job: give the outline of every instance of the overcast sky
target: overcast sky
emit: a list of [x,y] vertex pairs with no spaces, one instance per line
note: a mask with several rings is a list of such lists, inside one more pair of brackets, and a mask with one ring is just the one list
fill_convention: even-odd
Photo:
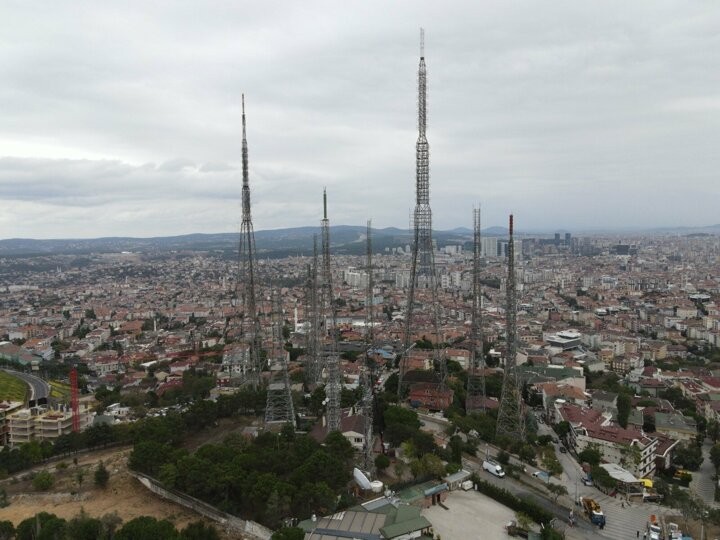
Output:
[[0,4],[0,238],[23,237],[41,238],[162,235],[239,231],[241,178],[241,93],[246,95],[253,215],[255,230],[317,224],[322,216],[322,186],[328,186],[330,223],[406,227],[414,201],[419,27],[425,26],[433,228],[471,227],[473,205],[482,204],[484,226],[503,225],[512,210],[518,229],[577,230],[590,228],[706,225],[720,222],[720,2],[659,1],[414,2],[275,2],[145,1],[39,2],[6,0]]

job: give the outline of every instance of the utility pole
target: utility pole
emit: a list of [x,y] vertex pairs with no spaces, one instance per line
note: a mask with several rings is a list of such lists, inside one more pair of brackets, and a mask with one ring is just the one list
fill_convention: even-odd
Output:
[[508,264],[506,318],[506,347],[507,351],[505,365],[500,407],[498,414],[496,432],[498,436],[506,436],[512,439],[524,441],[525,437],[525,430],[523,410],[523,404],[516,364],[517,346],[517,328],[516,324],[517,306],[515,275],[514,265],[515,261],[513,230],[513,217],[511,213],[509,220]]
[[[413,331],[417,329],[415,319],[415,296],[418,289],[425,289],[429,294],[431,324],[436,343],[442,342],[440,331],[440,308],[437,287],[437,278],[434,261],[434,248],[432,240],[432,215],[429,198],[429,145],[426,137],[427,117],[427,73],[424,54],[424,29],[420,31],[420,59],[418,73],[418,138],[416,144],[416,204],[413,216],[413,240],[411,270],[404,331],[404,350],[408,351],[412,341]],[[439,372],[439,390],[445,389],[447,367],[439,349],[435,347],[433,356],[434,364]],[[399,368],[398,395],[402,401],[409,360],[406,353],[401,356]]]

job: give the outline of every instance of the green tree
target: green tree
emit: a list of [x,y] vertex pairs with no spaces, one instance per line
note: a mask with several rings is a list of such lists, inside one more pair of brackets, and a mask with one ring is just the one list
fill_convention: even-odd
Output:
[[5,521],[0,521],[0,540],[11,540],[15,537],[16,533],[15,527],[11,521],[3,520]]
[[303,540],[305,537],[305,533],[303,529],[296,527],[284,527],[273,533],[271,540]]
[[77,482],[79,487],[79,491],[81,491],[83,482],[84,482],[85,472],[83,469],[78,469],[75,474],[75,478]]
[[324,442],[325,447],[327,448],[330,454],[344,460],[349,460],[353,458],[354,454],[354,450],[352,445],[348,439],[340,431],[335,431],[329,434],[328,434]]
[[450,438],[449,443],[449,447],[451,455],[449,460],[454,463],[461,464],[462,462],[462,454],[464,446],[463,440],[459,436],[455,435]]
[[529,531],[532,525],[533,521],[531,517],[524,513],[519,511],[515,513],[515,519],[518,526],[526,531]]
[[384,421],[386,426],[401,424],[418,430],[421,426],[421,423],[416,412],[399,406],[390,406],[385,410],[384,417]]
[[570,426],[569,422],[565,421],[561,421],[554,426],[555,431],[560,438],[565,438],[569,434],[570,430]]
[[607,470],[602,467],[598,466],[594,466],[591,470],[591,475],[594,483],[598,486],[604,489],[608,490],[612,489],[616,487],[617,483],[610,475]]
[[720,437],[720,423],[714,420],[708,422],[706,429],[706,435],[711,439],[713,443],[716,443]]
[[385,455],[383,454],[379,454],[375,459],[375,464],[376,468],[380,471],[383,471],[389,467],[391,463],[390,459]]
[[145,441],[135,444],[129,459],[129,468],[154,476],[159,472],[161,466],[169,460],[172,454],[172,448],[165,444],[152,441]]
[[631,409],[631,396],[626,393],[619,393],[617,400],[617,407],[618,413],[617,418],[619,423],[621,427],[626,428],[628,424],[628,421]]
[[703,457],[701,449],[698,445],[692,442],[687,442],[677,446],[675,452],[674,459],[674,463],[682,468],[692,471],[698,470],[702,464],[704,458]]
[[102,461],[100,461],[95,471],[94,475],[94,479],[95,485],[104,489],[106,487],[109,480],[109,473],[107,469],[104,465]]
[[716,476],[720,467],[720,444],[714,444],[710,451],[710,459],[715,467],[716,473]]
[[592,466],[599,465],[602,458],[602,453],[598,446],[591,444],[578,454],[578,458],[581,463],[587,463]]
[[73,540],[96,540],[103,537],[103,524],[99,519],[91,518],[81,508],[81,512],[68,522],[67,527],[67,537]]
[[211,525],[207,525],[201,521],[190,523],[185,529],[183,529],[179,536],[180,540],[220,540],[220,537],[215,527]]
[[165,520],[159,521],[153,517],[141,516],[126,523],[115,535],[115,540],[177,540],[179,537],[176,529],[169,521]]
[[565,485],[557,484],[553,483],[549,483],[545,486],[552,495],[554,502],[557,503],[557,499],[562,495],[567,495],[568,491]]
[[55,480],[53,475],[48,471],[41,471],[35,475],[32,482],[35,490],[40,491],[46,491],[50,489],[53,485]]
[[543,458],[543,465],[550,476],[558,476],[562,474],[563,470],[562,466],[553,452],[546,452]]
[[57,540],[65,538],[67,526],[67,521],[53,514],[45,512],[41,512],[32,517],[26,519],[19,523],[16,532],[16,540]]

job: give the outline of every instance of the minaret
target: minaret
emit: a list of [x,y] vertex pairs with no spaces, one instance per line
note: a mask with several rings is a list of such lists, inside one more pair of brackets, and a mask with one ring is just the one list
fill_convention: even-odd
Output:
[[243,177],[242,194],[242,215],[238,254],[238,278],[236,282],[235,295],[237,299],[239,291],[242,319],[241,323],[243,338],[249,347],[249,357],[243,370],[245,374],[245,381],[256,387],[259,383],[259,376],[261,369],[260,350],[262,341],[261,332],[256,300],[255,240],[251,212],[249,180],[248,149],[246,130],[246,119],[243,93],[242,98],[242,173]]
[[[435,270],[432,237],[432,216],[429,199],[429,146],[426,136],[426,103],[427,73],[424,54],[424,30],[421,28],[420,41],[420,59],[418,73],[418,138],[416,144],[416,204],[413,216],[414,237],[413,241],[411,270],[404,331],[404,349],[400,359],[398,393],[401,400],[404,395],[404,378],[407,371],[408,352],[412,344],[412,331],[417,329],[417,323],[414,319],[416,289],[425,289],[429,294],[430,309],[423,310],[431,316],[435,341],[442,341],[439,329],[440,307],[437,296],[437,278]],[[446,365],[438,350],[434,349],[434,364],[439,370],[440,389],[444,389],[446,376]]]
[[515,261],[513,233],[513,214],[509,218],[508,271],[506,294],[507,298],[506,311],[506,355],[503,384],[496,432],[498,436],[506,436],[515,440],[524,440],[525,432],[522,397],[516,363],[517,347],[517,328],[516,324],[517,306],[515,275],[514,265]]

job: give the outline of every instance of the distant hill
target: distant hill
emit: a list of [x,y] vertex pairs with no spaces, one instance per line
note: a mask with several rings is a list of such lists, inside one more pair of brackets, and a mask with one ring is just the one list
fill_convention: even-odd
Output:
[[[143,238],[125,237],[107,237],[91,239],[12,239],[0,240],[0,256],[11,256],[136,252],[201,251],[218,251],[230,253],[237,250],[239,232],[206,234],[200,233],[175,236]],[[297,254],[312,254],[314,235],[320,243],[320,228],[310,226],[256,231],[255,236],[258,255],[262,257],[279,257]],[[331,248],[334,253],[345,254],[365,254],[366,226],[339,225],[331,227]],[[720,224],[703,227],[673,227],[638,230],[612,230],[578,231],[572,234],[664,234],[683,235],[720,234]],[[380,252],[388,248],[407,246],[413,239],[408,229],[389,228],[372,229],[374,252]],[[466,244],[472,241],[472,230],[464,226],[446,231],[434,231],[433,236],[439,246],[462,243]],[[481,235],[492,237],[508,237],[508,228],[493,226],[483,230]],[[549,235],[553,233],[538,231],[517,231],[518,235]]]
[[[142,238],[126,237],[106,237],[91,239],[55,239],[49,240],[27,239],[12,239],[0,240],[0,256],[106,253],[131,252],[194,251],[235,251],[237,247],[239,233],[221,233],[207,234],[197,233],[177,236]],[[256,248],[259,256],[269,256],[273,257],[312,252],[314,236],[320,242],[320,230],[318,226],[255,231]],[[331,227],[331,247],[334,253],[360,254],[365,253],[366,226],[337,225]],[[382,251],[386,248],[404,246],[411,242],[411,234],[406,230],[391,227],[372,230],[374,252]],[[463,229],[452,231],[434,231],[434,237],[440,246],[450,243],[462,243],[471,240],[470,230]]]

